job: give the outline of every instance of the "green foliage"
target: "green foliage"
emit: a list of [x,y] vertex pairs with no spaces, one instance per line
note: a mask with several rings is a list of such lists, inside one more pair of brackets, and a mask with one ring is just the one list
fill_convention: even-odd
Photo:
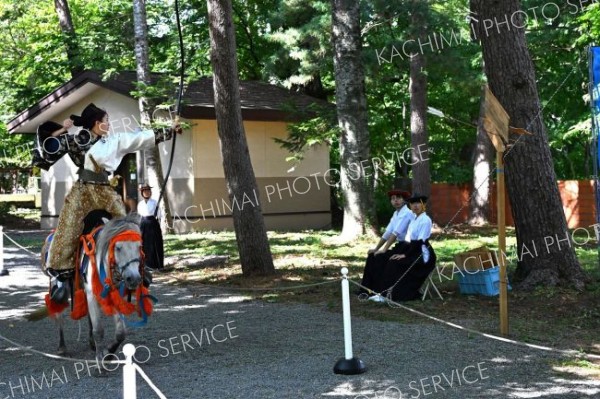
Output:
[[[581,7],[576,1],[569,4],[561,4],[559,13],[554,9],[551,14],[547,12],[548,16],[558,16],[552,20],[546,20],[542,17],[530,19],[528,25],[528,41],[529,49],[535,64],[539,91],[542,104],[544,120],[556,171],[559,179],[586,179],[592,176],[590,154],[591,136],[589,103],[585,102],[587,97],[588,67],[587,46],[594,40],[589,26],[587,20],[598,4]],[[530,0],[524,2],[523,9],[540,8],[546,3],[542,0]],[[532,11],[528,13],[533,16]]]
[[[428,124],[432,180],[439,182],[469,182],[472,177],[472,153],[475,141],[475,123],[478,117],[480,86],[483,81],[480,48],[470,40],[466,2],[457,0],[428,1],[428,21],[418,30],[411,27],[410,1],[367,0],[360,3],[363,32],[363,55],[368,103],[371,157],[381,159],[376,187],[383,193],[400,177],[410,177],[410,159],[405,151],[410,147],[409,60],[401,49],[406,40],[418,40],[406,48],[412,51],[423,48],[427,60],[428,104],[453,118],[428,117]],[[560,179],[591,177],[588,83],[587,46],[600,39],[600,6],[597,2],[562,4],[558,18],[548,22],[539,15],[545,0],[523,0],[523,8],[528,14],[527,40],[535,65],[544,118],[557,174]],[[331,39],[331,2],[327,0],[233,0],[240,78],[263,80],[334,102],[333,53]],[[28,0],[0,0],[0,111],[2,115],[0,126],[0,166],[26,165],[31,138],[6,135],[5,122],[68,80],[72,66],[66,55],[66,39],[61,32],[53,3]],[[135,65],[131,0],[98,1],[70,0],[69,4],[80,50],[78,62],[85,68],[108,71],[133,70]],[[173,76],[179,73],[179,49],[172,1],[148,0],[146,4],[149,33],[151,71],[166,73],[165,85],[138,89],[137,93],[160,97],[173,97],[177,83]],[[180,2],[188,81],[211,73],[206,1],[202,0]],[[290,162],[297,162],[306,148],[321,143],[330,144],[332,167],[339,167],[338,132],[334,113],[318,110],[316,117],[291,126],[289,140],[282,144],[292,152]],[[455,39],[450,45],[431,49],[432,34]],[[532,18],[532,7],[538,7],[538,19]],[[378,52],[389,62],[381,62]],[[393,45],[399,53],[393,57]]]
[[306,151],[315,146],[324,144],[332,147],[339,134],[339,130],[337,126],[337,117],[334,108],[315,104],[313,104],[306,110],[299,110],[291,105],[286,109],[290,114],[295,115],[297,119],[302,119],[302,121],[290,124],[288,128],[288,139],[282,139],[277,138],[273,139],[292,154],[286,160],[289,162],[297,163],[302,160]]
[[[369,103],[371,140],[373,156],[389,157],[389,153],[403,153],[411,147],[410,132],[410,99],[408,90],[409,60],[403,49],[407,42],[406,53],[422,50],[427,60],[428,104],[454,119],[428,116],[429,144],[433,152],[429,155],[433,182],[463,182],[471,180],[472,174],[471,154],[475,140],[475,127],[468,125],[476,122],[478,117],[480,89],[482,78],[479,49],[468,41],[468,28],[464,21],[464,7],[458,1],[430,2],[429,19],[422,34],[414,33],[411,27],[410,15],[405,12],[410,3],[405,1],[396,2],[372,1],[371,7],[365,10],[365,65],[367,72],[367,90]],[[404,156],[398,167],[400,176],[410,177],[409,158]],[[386,176],[382,182],[386,186],[393,179]],[[440,34],[444,36],[446,44],[441,44]]]
[[308,2],[300,0],[280,0],[278,7],[273,9],[270,19],[271,29],[267,36],[270,41],[278,45],[273,53],[267,54],[265,68],[270,77],[289,88],[296,87],[307,87],[318,82],[322,83],[326,91],[331,92],[334,83],[333,68],[333,55],[330,35],[325,33],[331,32],[331,2],[327,0],[317,0]]

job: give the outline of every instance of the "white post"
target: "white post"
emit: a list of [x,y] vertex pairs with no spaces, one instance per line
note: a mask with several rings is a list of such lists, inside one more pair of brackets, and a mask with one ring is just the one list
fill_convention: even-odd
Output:
[[348,375],[364,373],[366,370],[365,364],[359,359],[353,357],[352,342],[351,318],[348,275],[348,270],[345,266],[341,271],[343,278],[341,283],[342,287],[343,314],[344,334],[345,357],[339,360],[334,367],[334,373],[339,374],[344,374]]
[[133,363],[133,357],[136,351],[135,345],[128,343],[123,348],[123,352],[126,357],[126,362],[123,368],[123,399],[136,399],[137,395],[136,390],[136,370]]
[[347,268],[342,268],[341,272],[343,276],[342,285],[343,316],[344,332],[345,358],[347,361],[353,358],[352,342],[351,321],[350,301],[349,296],[349,283],[347,278],[348,270]]
[[0,275],[2,275],[4,270],[4,256],[3,237],[3,226],[0,225]]

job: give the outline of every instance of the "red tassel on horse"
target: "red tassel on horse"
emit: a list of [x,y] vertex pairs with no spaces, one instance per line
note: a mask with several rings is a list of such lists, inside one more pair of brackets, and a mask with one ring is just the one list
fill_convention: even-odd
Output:
[[126,301],[120,294],[118,290],[115,289],[110,292],[109,297],[115,309],[120,313],[127,315],[132,314],[135,310],[135,305],[131,303]]
[[49,317],[50,316],[55,316],[56,314],[60,314],[68,305],[67,301],[63,304],[52,301],[49,294],[46,294],[45,299],[45,303],[48,310]]
[[71,318],[75,320],[79,320],[80,319],[88,314],[87,299],[85,293],[83,289],[79,289],[75,291],[73,309],[71,313]]

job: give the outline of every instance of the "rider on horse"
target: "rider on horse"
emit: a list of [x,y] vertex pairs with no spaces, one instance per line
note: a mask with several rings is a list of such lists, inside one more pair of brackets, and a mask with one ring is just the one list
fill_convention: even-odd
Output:
[[[64,302],[68,300],[68,292],[61,283],[72,276],[80,236],[82,232],[84,217],[91,211],[102,208],[115,216],[126,216],[126,211],[122,198],[116,193],[111,184],[109,174],[115,171],[125,155],[141,150],[149,149],[161,142],[171,139],[173,132],[181,133],[181,127],[176,123],[169,129],[144,130],[128,133],[109,133],[109,121],[107,112],[90,103],[83,111],[81,116],[71,115],[70,119],[64,121],[62,126],[50,121],[44,123],[38,127],[38,148],[34,150],[33,164],[46,170],[67,153],[78,168],[78,179],[65,199],[48,257],[43,264],[45,272],[52,277],[50,292],[52,300],[56,302]],[[83,127],[75,136],[66,131],[73,125]]]

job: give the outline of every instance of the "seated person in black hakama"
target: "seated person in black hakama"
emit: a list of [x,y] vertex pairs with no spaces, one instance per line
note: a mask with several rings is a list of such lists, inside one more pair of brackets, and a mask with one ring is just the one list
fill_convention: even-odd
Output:
[[417,300],[420,296],[419,289],[434,268],[436,260],[436,255],[429,242],[433,222],[425,212],[425,203],[428,197],[416,195],[408,200],[410,204],[412,211],[416,216],[409,226],[406,238],[408,242],[400,253],[392,255],[385,266],[382,283],[382,290],[392,290],[391,299],[395,301]]
[[[392,206],[396,209],[376,247],[369,250],[363,275],[362,285],[376,292],[380,292],[381,288],[380,283],[382,279],[384,267],[391,256],[396,253],[402,248],[409,224],[415,216],[406,204],[405,200],[411,196],[409,192],[398,190],[392,190],[388,192]],[[391,244],[398,242],[391,250],[387,251]],[[367,293],[363,288],[360,293]]]

